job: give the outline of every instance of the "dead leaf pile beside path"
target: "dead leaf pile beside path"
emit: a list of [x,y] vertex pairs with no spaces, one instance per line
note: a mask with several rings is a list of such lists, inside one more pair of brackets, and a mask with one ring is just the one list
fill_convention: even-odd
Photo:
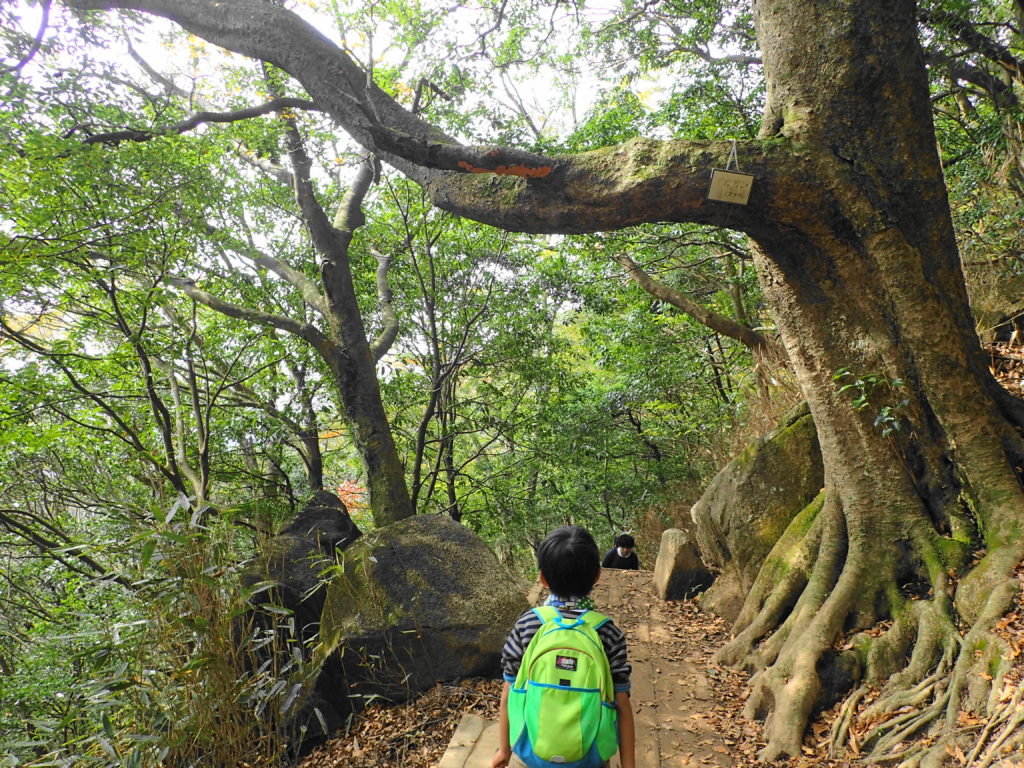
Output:
[[986,350],[990,356],[990,370],[1003,387],[1016,396],[1024,399],[1024,345],[1017,345],[996,342],[986,346]]
[[471,680],[452,685],[438,685],[406,704],[398,705],[373,704],[360,714],[350,731],[332,740],[306,757],[299,768],[433,768],[444,753],[460,719],[465,713],[474,713],[488,719],[497,719],[501,685],[500,680]]

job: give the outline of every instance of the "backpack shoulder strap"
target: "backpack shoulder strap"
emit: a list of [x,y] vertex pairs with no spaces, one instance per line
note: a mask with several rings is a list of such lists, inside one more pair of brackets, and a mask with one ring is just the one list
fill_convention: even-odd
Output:
[[584,623],[596,631],[600,627],[611,620],[610,618],[596,611],[587,609],[574,620],[566,620],[556,607],[549,605],[542,605],[532,609],[544,625],[553,622],[563,629],[572,629]]
[[547,605],[544,605],[533,608],[533,612],[538,616],[542,623],[547,623],[556,618],[561,618],[561,614],[555,606]]
[[583,622],[592,627],[595,631],[600,627],[612,620],[603,614],[592,610],[588,610],[579,617]]

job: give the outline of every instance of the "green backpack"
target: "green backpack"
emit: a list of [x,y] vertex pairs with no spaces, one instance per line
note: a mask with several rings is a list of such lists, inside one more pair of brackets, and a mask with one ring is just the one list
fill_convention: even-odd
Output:
[[608,658],[596,629],[610,620],[598,612],[586,611],[575,620],[565,620],[555,606],[543,606],[533,610],[543,622],[526,649],[516,678],[508,697],[509,734],[513,750],[529,768],[548,768],[552,766],[575,768],[598,768],[618,750],[617,712]]

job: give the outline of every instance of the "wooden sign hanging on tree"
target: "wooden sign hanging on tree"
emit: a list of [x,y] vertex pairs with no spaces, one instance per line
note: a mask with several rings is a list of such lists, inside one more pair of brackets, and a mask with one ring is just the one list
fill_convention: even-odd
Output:
[[[725,169],[713,168],[707,196],[708,200],[725,202],[742,205],[747,205],[754,178],[752,174],[739,172],[736,144],[734,140],[732,147]],[[735,165],[735,170],[730,169]]]
[[707,195],[708,200],[720,201],[742,205],[747,205],[754,178],[752,174],[716,168],[712,170],[711,181]]

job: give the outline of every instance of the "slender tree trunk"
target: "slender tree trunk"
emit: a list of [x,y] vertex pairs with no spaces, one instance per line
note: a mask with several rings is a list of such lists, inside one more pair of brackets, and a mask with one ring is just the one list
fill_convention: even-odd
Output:
[[382,402],[374,364],[367,354],[365,359],[356,362],[345,347],[333,347],[324,354],[336,379],[346,420],[352,431],[352,436],[365,468],[369,501],[377,525],[385,525],[411,515],[413,511],[402,466],[397,453]]
[[306,472],[311,491],[315,492],[323,489],[323,460],[319,437],[319,429],[312,394],[309,389],[305,367],[301,365],[291,365],[290,372],[296,387],[296,394],[301,406],[301,416],[300,427],[296,434],[297,445],[302,447],[300,453],[306,468]]
[[375,360],[360,313],[350,267],[348,252],[355,231],[365,220],[361,208],[364,196],[372,181],[373,169],[369,162],[364,163],[343,200],[333,223],[329,221],[315,196],[309,174],[310,161],[303,148],[297,130],[292,128],[289,149],[295,169],[296,197],[315,246],[322,257],[321,270],[329,332],[328,337],[319,336],[314,343],[331,368],[338,388],[344,416],[352,431],[352,437],[365,467],[369,504],[376,524],[385,525],[412,515],[414,511],[401,463],[382,402]]
[[[430,426],[435,417],[447,377],[451,370],[442,364],[435,298],[436,290],[433,256],[428,244],[426,249],[427,271],[425,276],[413,252],[412,260],[424,299],[423,312],[425,316],[424,330],[429,348],[429,365],[430,385],[429,398],[417,430],[412,485],[412,499],[414,508],[418,508],[423,482],[422,469],[426,456],[426,444]],[[431,478],[426,499],[428,503],[436,477],[435,473]]]
[[447,512],[455,521],[461,521],[462,515],[458,500],[457,489],[457,478],[458,474],[455,463],[455,436],[457,409],[456,402],[456,374],[454,370],[444,383],[445,388],[441,416],[439,421],[441,437],[439,449],[442,455],[445,477],[445,486],[447,494]]

